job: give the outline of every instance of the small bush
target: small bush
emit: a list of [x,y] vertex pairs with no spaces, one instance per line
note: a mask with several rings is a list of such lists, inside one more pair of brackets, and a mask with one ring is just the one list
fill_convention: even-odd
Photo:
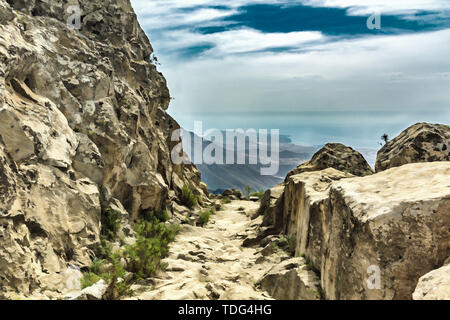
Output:
[[225,197],[221,199],[222,204],[227,204],[231,203],[231,199],[229,197]]
[[245,211],[245,208],[242,206],[238,208],[238,211]]
[[90,268],[90,271],[96,274],[101,274],[103,269],[105,260],[104,259],[94,258],[92,264]]
[[102,226],[101,230],[101,234],[107,238],[107,239],[112,241],[116,239],[118,231],[119,231],[120,227],[120,216],[119,212],[113,210],[109,207],[107,207],[102,210],[101,221]]
[[204,210],[199,213],[200,217],[198,223],[199,221],[200,226],[204,226],[205,225],[209,222],[212,211],[209,209],[205,210]]
[[308,262],[306,266],[306,269],[312,271],[314,270],[314,266],[312,262]]
[[183,205],[191,209],[198,204],[198,200],[197,196],[193,193],[192,188],[191,186],[185,186],[182,188],[182,192],[180,198],[182,206]]
[[167,256],[169,251],[168,246],[174,239],[179,230],[179,226],[168,226],[156,220],[152,221],[152,222],[144,220],[136,224],[137,240],[135,244],[126,246],[123,257],[126,261],[126,267],[127,271],[134,273],[137,278],[140,279],[153,276],[159,269],[164,269],[165,265],[161,263],[161,260]]
[[263,198],[264,194],[265,194],[265,192],[260,190],[261,191],[251,193],[250,192],[249,197],[258,197],[259,199]]
[[285,235],[287,236],[282,236],[280,239],[279,246],[290,254],[293,255],[295,254],[296,244],[296,239],[294,236],[290,235]]
[[155,217],[159,222],[165,222],[169,220],[170,218],[166,210],[162,210],[164,211],[158,212],[148,211],[144,212],[143,217],[144,220],[152,222]]
[[93,272],[89,272],[84,274],[81,280],[81,285],[82,289],[89,287],[95,284],[102,279],[102,278],[95,273]]
[[162,222],[167,222],[170,218],[166,210],[161,211],[163,212],[156,213],[156,215],[155,215],[158,220]]
[[[155,216],[146,215],[146,218],[136,223],[135,228],[137,235],[137,241],[132,245],[126,245],[125,248],[114,251],[106,237],[102,237],[101,244],[97,251],[98,258],[94,259],[88,273],[83,276],[82,281],[83,288],[94,284],[101,279],[110,283],[106,297],[108,299],[116,299],[121,296],[131,293],[131,285],[138,279],[147,278],[153,276],[157,271],[165,268],[167,266],[161,260],[168,255],[169,249],[169,243],[173,241],[180,228],[178,225],[167,225],[163,223]],[[127,276],[127,272],[133,273]]]

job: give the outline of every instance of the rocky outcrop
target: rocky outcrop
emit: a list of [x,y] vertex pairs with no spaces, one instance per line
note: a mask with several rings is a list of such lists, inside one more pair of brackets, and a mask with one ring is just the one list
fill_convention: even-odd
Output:
[[278,300],[319,300],[321,296],[320,285],[319,279],[315,273],[308,268],[305,258],[293,258],[284,261],[281,263],[273,267],[270,271],[266,273],[258,283],[262,290],[266,291],[274,298]]
[[450,127],[446,125],[440,124],[418,123],[406,129],[398,136],[394,139],[388,142],[378,153],[376,163],[376,171],[379,172],[391,168],[401,166],[405,164],[412,163],[443,161],[450,161]]
[[[170,159],[170,151],[179,141],[171,142],[171,133],[180,126],[166,113],[170,99],[165,79],[151,62],[152,48],[145,34],[140,27],[129,0],[87,1],[0,1],[0,249],[0,285],[2,294],[12,289],[26,296],[36,291],[64,290],[53,284],[63,282],[61,276],[69,264],[81,267],[89,265],[93,247],[99,242],[102,206],[104,202],[117,204],[135,220],[142,211],[170,210],[185,183],[194,186],[194,192],[205,198],[205,187],[200,184],[200,175],[193,165],[174,165]],[[81,30],[73,29],[67,22],[70,15],[67,10],[68,6],[78,4],[82,13]]]
[[288,173],[287,177],[305,172],[318,171],[329,168],[333,168],[340,171],[347,172],[356,176],[364,176],[373,174],[373,170],[361,154],[351,148],[339,143],[328,143],[314,155],[312,159],[300,165],[300,166]]
[[283,200],[285,185],[282,183],[266,191],[260,201],[260,205],[254,216],[252,218],[254,219],[261,215],[264,215],[263,222],[263,226],[273,226],[281,231],[283,204]]
[[[285,234],[292,243],[296,256],[304,256],[313,270],[320,274],[325,299],[410,299],[420,277],[428,272],[441,266],[450,253],[450,186],[448,179],[450,172],[450,162],[436,162],[432,163],[410,164],[365,177],[359,177],[331,168],[319,171],[306,172],[288,177],[282,194],[283,202],[276,222],[271,225],[280,225],[279,231]],[[263,235],[255,238],[262,244],[267,242]],[[264,202],[268,207],[269,192]],[[262,224],[260,230],[267,230]]]
[[447,264],[440,268],[432,271],[428,273],[420,278],[417,286],[413,294],[413,300],[450,300],[450,259],[448,259]]
[[[409,164],[367,177],[344,179],[332,184],[330,191],[331,227],[325,259],[322,263],[322,285],[329,299],[411,299],[418,280],[423,275],[441,265],[450,254],[450,186],[448,178],[450,174],[450,162],[437,162],[435,163]],[[372,276],[376,277],[379,270],[379,286],[369,286],[367,282]]]
[[331,207],[329,196],[330,187],[333,182],[346,178],[353,177],[351,174],[345,173],[332,168],[329,168],[321,171],[308,172],[288,177],[284,194],[283,215],[283,220],[284,230],[287,235],[295,240],[294,249],[296,255],[305,255],[319,271],[321,269],[323,258],[328,248],[328,240],[331,230]]
[[233,188],[234,189],[228,190],[228,189],[223,191],[222,193],[222,197],[227,197],[233,200],[240,200],[242,197],[242,192]]

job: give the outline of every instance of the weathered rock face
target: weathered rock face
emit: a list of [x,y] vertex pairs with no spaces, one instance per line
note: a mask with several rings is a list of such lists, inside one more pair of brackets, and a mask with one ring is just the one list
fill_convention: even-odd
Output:
[[275,266],[267,273],[266,273],[258,283],[262,290],[266,291],[274,298],[280,300],[319,300],[321,296],[320,289],[320,282],[316,274],[309,269],[304,258],[291,258],[293,259],[286,260]]
[[379,172],[390,168],[399,166],[410,163],[444,161],[450,161],[450,127],[446,125],[440,124],[418,123],[405,130],[397,137],[389,142],[378,152],[376,164],[376,171]]
[[[307,172],[287,177],[282,197],[283,202],[276,220],[272,225],[280,225],[278,231],[284,233],[294,242],[295,254],[304,256],[313,269],[320,273],[325,299],[410,299],[420,277],[428,272],[441,266],[450,253],[450,162],[437,162],[432,163],[410,164],[365,177],[357,177],[331,168],[321,171]],[[270,208],[270,192],[267,192],[266,207]],[[445,287],[440,274],[436,281]],[[378,278],[373,278],[379,270],[380,274],[378,287]]]
[[[411,299],[419,277],[440,266],[450,254],[450,173],[450,162],[436,162],[433,163],[409,164],[367,177],[344,179],[332,184],[330,191],[331,221],[331,230],[322,269],[322,285],[329,299]],[[377,268],[381,273],[379,279],[379,289],[371,289],[366,282]]]
[[317,270],[321,270],[323,257],[328,247],[328,238],[331,231],[331,215],[329,197],[330,186],[333,182],[345,178],[353,177],[353,175],[336,170],[337,169],[330,168],[320,171],[308,172],[288,177],[284,194],[283,217],[283,224],[285,227],[285,233],[295,240],[295,255],[305,255],[313,264]]
[[[0,0],[0,249],[0,284],[6,292],[8,287],[26,295],[37,289],[45,290],[48,283],[54,283],[58,274],[65,271],[68,263],[84,267],[90,263],[89,253],[99,239],[102,195],[107,194],[109,202],[118,201],[134,220],[144,210],[161,210],[171,205],[185,184],[197,185],[196,193],[205,196],[198,171],[192,165],[174,165],[170,159],[170,151],[179,141],[171,142],[171,133],[180,126],[166,113],[170,98],[165,79],[151,62],[152,47],[138,23],[129,0],[87,1],[10,1]],[[68,5],[79,4],[82,14],[81,30],[73,30],[67,25]]]
[[450,260],[449,258],[447,264],[440,268],[432,271],[428,273],[420,278],[417,286],[413,294],[413,300],[450,300]]
[[283,200],[285,185],[283,183],[278,185],[273,188],[266,191],[263,197],[260,202],[260,206],[252,218],[255,219],[260,215],[264,215],[263,222],[263,226],[273,226],[281,232],[282,222]]
[[361,154],[351,148],[339,143],[329,143],[317,152],[312,158],[312,159],[304,163],[295,169],[288,173],[287,177],[305,172],[318,171],[329,168],[333,168],[337,170],[350,173],[356,176],[364,176],[373,174],[373,170]]

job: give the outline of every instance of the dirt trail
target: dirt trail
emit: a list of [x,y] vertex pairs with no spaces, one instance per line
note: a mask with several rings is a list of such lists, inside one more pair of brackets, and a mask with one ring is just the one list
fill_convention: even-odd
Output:
[[[226,299],[271,299],[268,294],[257,289],[254,284],[275,264],[280,262],[282,254],[264,257],[260,254],[261,248],[242,248],[242,241],[249,235],[255,234],[257,226],[261,224],[262,216],[252,222],[249,217],[258,207],[258,203],[247,201],[232,201],[211,217],[210,221],[204,228],[185,225],[175,241],[171,245],[170,256],[164,260],[168,265],[167,271],[157,279],[153,279],[154,284],[150,290],[148,285],[134,286],[135,294],[134,299]],[[241,206],[245,211],[240,210]]]

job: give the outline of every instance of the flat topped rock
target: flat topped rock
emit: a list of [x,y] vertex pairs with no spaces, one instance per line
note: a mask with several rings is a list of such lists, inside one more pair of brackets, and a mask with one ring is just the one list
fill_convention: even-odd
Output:
[[423,162],[450,161],[450,128],[448,125],[423,123],[418,123],[403,131],[400,135],[386,144],[378,153],[376,163],[376,171],[379,172],[394,167],[401,166],[405,164]]
[[[331,218],[327,249],[322,267],[322,283],[328,299],[411,299],[419,278],[445,262],[450,251],[450,162],[433,162],[408,164],[366,177],[343,179],[332,184],[330,191],[330,214]],[[378,288],[374,289],[368,286],[366,281],[369,273],[373,274],[373,270],[380,275]]]
[[328,197],[328,193],[331,183],[338,181],[345,178],[350,178],[354,177],[353,175],[348,173],[342,172],[333,168],[328,168],[323,170],[311,172],[307,172],[290,176],[287,183],[288,186],[298,184],[302,184],[305,189],[305,193],[309,198],[312,202],[316,199],[322,199]]
[[[436,162],[434,163],[419,163],[406,165],[369,176],[356,178],[344,179],[334,183],[332,188],[342,194],[348,206],[352,209],[354,216],[362,221],[373,220],[391,214],[398,207],[430,200],[450,197],[450,162]],[[434,213],[432,211],[421,212],[428,215]],[[395,218],[401,218],[400,214]]]
[[328,168],[332,168],[358,176],[364,176],[373,174],[373,170],[361,154],[352,148],[339,143],[328,143],[314,155],[312,159],[300,165],[300,166],[288,173],[287,177],[305,172],[318,171],[323,170]]

